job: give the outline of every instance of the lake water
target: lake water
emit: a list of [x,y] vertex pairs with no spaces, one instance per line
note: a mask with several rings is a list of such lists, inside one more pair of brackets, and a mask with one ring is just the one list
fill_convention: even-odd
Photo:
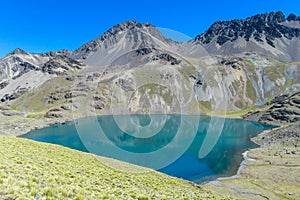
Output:
[[20,137],[61,145],[82,151],[89,152],[108,157],[114,158],[135,164],[152,168],[161,172],[195,182],[200,182],[218,177],[226,176],[230,176],[236,173],[242,160],[242,153],[247,150],[257,146],[249,140],[264,130],[272,128],[272,126],[263,125],[258,123],[237,119],[227,119],[198,115],[121,115],[119,116],[101,116],[97,118],[87,118],[63,124],[59,124],[33,131]]

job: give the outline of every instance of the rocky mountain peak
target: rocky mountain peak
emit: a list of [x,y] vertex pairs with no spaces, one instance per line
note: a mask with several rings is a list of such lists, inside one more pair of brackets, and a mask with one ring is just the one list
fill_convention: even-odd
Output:
[[84,65],[78,61],[74,60],[70,58],[66,55],[60,54],[62,55],[58,55],[53,58],[52,58],[47,62],[41,66],[41,71],[45,73],[51,74],[62,75],[66,75],[82,68]]
[[142,23],[132,20],[128,20],[130,21],[126,21],[122,23],[117,24],[104,33],[102,36],[108,34],[115,34],[122,31],[134,29],[139,29],[147,27],[153,27],[154,29],[154,26],[147,22],[146,23]]
[[[108,52],[108,50],[112,53],[109,57],[113,57],[112,54],[114,54],[117,56],[117,54],[121,55],[127,51],[142,48],[149,48],[156,47],[160,45],[158,41],[168,42],[167,40],[160,32],[156,27],[147,22],[141,23],[136,21],[130,20],[116,25],[109,29],[96,39],[89,42],[85,44],[76,50],[71,57],[75,59],[89,60],[93,54],[93,61],[94,65],[97,59],[96,54],[103,51]],[[103,63],[97,61],[97,65],[98,64]],[[87,61],[86,64],[92,64]]]
[[70,50],[66,49],[62,49],[58,51],[53,51],[47,52],[41,55],[49,56],[48,57],[52,58],[60,55],[71,56],[73,52]]
[[19,48],[16,48],[15,50],[10,53],[10,55],[16,55],[23,54],[27,55],[28,53],[25,51]]
[[216,22],[205,32],[195,38],[195,42],[196,41],[202,44],[208,44],[215,39],[217,44],[222,45],[229,41],[234,42],[239,38],[243,38],[248,41],[252,38],[258,42],[262,42],[266,39],[267,44],[275,48],[274,39],[284,37],[290,40],[295,37],[300,37],[300,27],[296,28],[287,26],[282,24],[282,22],[293,20],[297,20],[300,18],[293,14],[286,19],[282,12],[272,12],[270,13],[260,14],[241,20],[220,21]]
[[118,34],[122,32],[128,31],[127,32],[134,30],[137,31],[143,29],[156,29],[155,26],[154,26],[147,22],[143,23],[138,22],[133,20],[130,20],[116,25],[111,28],[101,35],[97,40],[99,40],[102,42],[109,38],[113,37]]
[[59,56],[60,55],[63,55],[68,56],[72,55],[73,51],[66,49],[62,49],[57,52]]
[[291,13],[287,18],[288,21],[300,21],[300,16],[296,16],[295,14]]
[[277,12],[273,12],[261,14],[256,15],[252,17],[246,19],[246,21],[253,22],[260,21],[264,21],[268,24],[273,24],[280,23],[286,20],[284,15],[283,12],[279,11]]

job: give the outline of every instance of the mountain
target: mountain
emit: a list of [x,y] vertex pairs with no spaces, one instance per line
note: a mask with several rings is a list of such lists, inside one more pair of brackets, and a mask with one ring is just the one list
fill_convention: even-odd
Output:
[[[182,113],[231,114],[239,116],[256,107],[261,107],[277,96],[283,94],[291,94],[299,92],[300,88],[299,17],[292,14],[286,18],[280,11],[252,16],[244,20],[234,20],[214,23],[209,29],[192,40],[187,42],[177,42],[164,37],[157,28],[149,23],[141,23],[134,21],[127,21],[116,25],[95,39],[81,46],[73,52],[68,50],[54,51],[46,53],[30,53],[17,49],[0,60],[0,119],[2,115],[6,117],[3,121],[8,120],[10,116],[19,116],[19,126],[23,128],[25,132],[31,129],[37,118],[48,122],[69,120],[75,117],[80,117],[94,114],[129,113]],[[6,128],[13,133],[17,130]]]
[[170,49],[170,46],[176,42],[174,42],[165,38],[158,29],[149,23],[140,23],[136,21],[128,21],[116,25],[104,33],[99,37],[85,44],[76,50],[71,57],[75,59],[81,60],[86,64],[90,66],[105,66],[109,64],[113,61],[126,54],[131,53],[135,54],[134,50],[147,49]]
[[1,87],[0,94],[0,98],[3,103],[7,99],[14,99],[20,96],[24,93],[30,88],[35,88],[42,84],[47,80],[51,78],[51,76],[46,76],[40,71],[40,65],[48,61],[50,58],[49,56],[40,54],[32,54],[28,53],[23,50],[18,48],[4,57],[0,61],[0,89]]
[[67,74],[71,72],[79,69],[84,65],[68,57],[73,53],[68,50],[63,50],[56,52],[53,51],[46,53],[41,54],[37,53],[30,54],[21,49],[17,48],[12,52],[7,55],[0,60],[0,99],[3,103],[4,101],[15,99],[20,96],[27,91],[36,88],[40,86],[47,81],[58,75]]
[[0,60],[0,82],[5,81],[9,79],[16,79],[26,73],[30,71],[39,71],[42,69],[41,66],[50,60],[57,57],[58,56],[63,56],[67,57],[71,55],[73,51],[65,50],[61,50],[57,52],[53,51],[46,53],[41,54],[39,53],[28,53],[23,50],[19,48],[17,48],[12,52],[7,55],[1,59]]
[[[128,21],[116,25],[97,38],[85,44],[76,50],[71,57],[75,59],[80,59],[86,64],[92,66],[105,66],[109,64],[125,54],[131,58],[135,55],[134,50],[141,49],[150,49],[163,50],[188,57],[196,58],[217,55],[233,55],[247,53],[255,53],[260,55],[270,57],[285,62],[300,61],[300,18],[292,13],[286,18],[282,12],[270,12],[272,13],[259,14],[243,20],[220,21],[215,23],[205,32],[195,37],[195,39],[185,43],[179,43],[171,40],[164,37],[157,28],[149,23],[141,23],[134,21]],[[122,63],[126,62],[123,58]]]
[[278,59],[282,61],[300,61],[300,18],[293,14],[290,14],[286,19],[282,12],[270,12],[272,13],[259,14],[243,20],[220,21],[216,22],[206,31],[195,38],[191,43],[191,45],[201,45],[211,54],[229,55],[247,52],[253,52]]
[[49,56],[37,54],[30,54],[26,52],[21,49],[17,48],[12,52],[8,54],[8,55],[1,59],[1,64],[0,62],[1,68],[0,67],[1,73],[1,80],[5,80],[10,78],[14,79],[29,71],[30,70],[34,70],[39,68],[39,65],[49,60]]
[[[152,114],[163,113],[188,114],[239,117],[264,123],[285,126],[258,136],[263,147],[243,153],[246,162],[241,163],[241,169],[247,165],[246,171],[238,172],[238,178],[218,180],[217,184],[202,185],[224,194],[237,194],[239,198],[299,198],[298,186],[299,144],[300,99],[300,37],[299,33],[300,17],[292,14],[286,18],[281,12],[273,12],[253,16],[243,20],[234,20],[214,23],[209,29],[189,42],[177,42],[164,37],[156,27],[148,23],[141,23],[134,21],[127,21],[116,25],[95,39],[83,45],[73,52],[69,50],[54,51],[43,53],[28,53],[21,49],[17,49],[0,59],[0,134],[16,136],[27,133],[34,129],[43,128],[50,124],[61,123],[84,117],[109,114],[114,114],[114,121],[120,129],[126,130],[126,124],[119,123],[118,114]],[[49,152],[50,147],[14,138],[0,136],[3,154],[0,168],[12,173],[10,165],[17,166],[23,171],[26,164],[38,163],[37,168],[25,168],[29,171],[44,172],[57,156],[62,157],[61,169],[73,169],[73,162],[66,162],[65,158],[74,158],[76,162],[85,156],[57,147]],[[53,195],[43,180],[34,183],[40,183],[39,193],[30,185],[31,194],[27,193],[29,186],[22,181],[13,180],[4,174],[0,188],[9,185],[10,191],[0,195],[27,194],[37,197]],[[219,123],[222,118],[212,117],[208,128],[222,129]],[[98,169],[97,162],[87,157],[86,164],[89,174],[91,169]],[[78,175],[80,186],[86,187],[79,179],[86,176],[76,172],[64,175],[74,180],[73,174]],[[70,198],[82,199],[81,193],[74,189],[74,194],[65,194]],[[219,138],[208,134],[209,144],[215,144]],[[145,198],[139,194],[130,194],[129,198]],[[21,193],[15,189],[16,182],[21,187]],[[133,121],[142,128],[143,121]],[[32,180],[40,179],[27,172]],[[180,130],[187,127],[181,125],[182,120],[178,125]],[[43,155],[37,157],[46,160],[37,160],[36,152]],[[31,146],[40,149],[33,153]],[[108,191],[113,185],[108,181]],[[117,183],[118,191],[124,191]],[[153,179],[153,183],[157,186],[157,180]],[[123,180],[128,181],[126,173]],[[170,197],[175,194],[170,190]],[[108,125],[102,122],[101,127]],[[279,185],[277,180],[284,181]],[[198,128],[190,125],[190,129]],[[172,131],[178,127],[170,127]],[[272,192],[276,186],[276,194]],[[54,180],[51,173],[50,181]],[[123,140],[121,135],[117,140]],[[130,169],[126,163],[125,169]],[[14,199],[17,196],[7,196]],[[149,116],[145,115],[146,122]],[[247,156],[256,160],[247,159]],[[114,193],[111,198],[116,198]],[[211,198],[219,198],[215,195]]]

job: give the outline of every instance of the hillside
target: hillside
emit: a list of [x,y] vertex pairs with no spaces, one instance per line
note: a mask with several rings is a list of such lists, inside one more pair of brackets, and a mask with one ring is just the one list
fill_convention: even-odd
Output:
[[9,137],[0,135],[0,195],[0,199],[66,199],[134,199],[168,199],[172,198],[181,199],[227,199],[212,193],[195,186],[183,180],[165,175],[156,171],[128,164],[122,162],[85,153],[69,149],[56,145],[41,143],[19,138]]

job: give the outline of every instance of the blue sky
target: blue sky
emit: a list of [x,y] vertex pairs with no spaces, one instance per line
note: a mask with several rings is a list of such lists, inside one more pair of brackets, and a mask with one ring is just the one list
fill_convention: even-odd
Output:
[[104,1],[96,0],[26,0],[16,0],[12,1],[4,0],[0,4],[0,58],[18,47],[30,52],[45,52],[65,48],[73,50],[85,43],[97,37],[115,24],[128,20],[136,20],[142,22],[149,22],[156,26],[175,30],[183,33],[193,38],[204,31],[214,22],[218,20],[226,20],[246,17],[261,13],[282,10],[286,15],[293,13],[300,16],[300,0],[212,0],[202,1],[198,0],[170,1],[157,0],[147,1],[143,0],[135,1],[116,1],[108,0]]

